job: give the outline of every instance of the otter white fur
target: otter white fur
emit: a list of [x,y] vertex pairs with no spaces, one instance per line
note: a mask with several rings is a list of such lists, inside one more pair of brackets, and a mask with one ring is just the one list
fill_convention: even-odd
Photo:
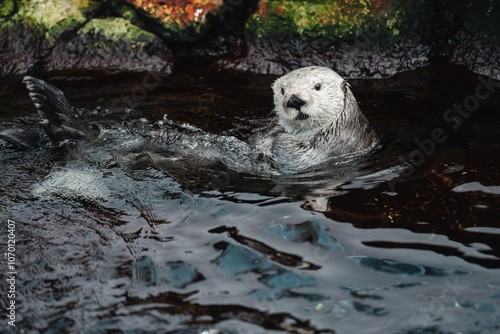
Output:
[[[211,159],[217,158],[231,168],[247,172],[264,173],[276,173],[267,162],[284,173],[299,172],[325,162],[332,157],[368,151],[377,145],[378,137],[360,110],[347,82],[331,69],[323,67],[306,67],[291,72],[276,80],[273,86],[274,93],[275,117],[270,130],[255,137],[252,146],[233,137],[218,136],[206,133],[191,126],[177,126],[172,122],[159,129],[146,125],[138,128],[133,132],[146,136],[167,150],[183,154],[198,155]],[[65,97],[63,92],[42,80],[25,76],[24,80],[41,118],[41,124],[53,142],[62,144],[67,140],[76,140],[97,138],[99,130],[90,127],[85,121],[83,115],[88,112],[92,115],[97,110],[86,110],[74,108]],[[0,133],[0,138],[5,138],[15,143],[20,142],[18,133]],[[263,154],[265,162],[260,159]],[[101,114],[103,109],[98,109]]]
[[287,173],[301,171],[323,162],[332,157],[368,150],[376,146],[378,142],[378,137],[360,110],[347,82],[333,70],[323,67],[312,66],[298,69],[287,74],[276,80],[273,85],[275,110],[276,117],[271,131],[258,139],[256,147],[282,171]]

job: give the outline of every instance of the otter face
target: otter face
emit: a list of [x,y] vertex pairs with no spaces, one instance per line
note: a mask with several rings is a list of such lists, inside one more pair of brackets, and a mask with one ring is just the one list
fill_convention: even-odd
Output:
[[275,110],[281,125],[285,130],[293,135],[297,135],[314,130],[321,126],[336,120],[344,108],[344,88],[346,81],[331,69],[324,67],[313,66],[298,69],[291,72],[276,80],[273,85]]

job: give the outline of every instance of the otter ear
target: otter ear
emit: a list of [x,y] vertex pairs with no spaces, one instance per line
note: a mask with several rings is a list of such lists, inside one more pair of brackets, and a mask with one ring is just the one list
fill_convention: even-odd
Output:
[[344,94],[345,95],[349,95],[350,92],[352,96],[351,88],[350,90],[351,87],[349,83],[345,80],[343,80],[341,84],[342,90]]

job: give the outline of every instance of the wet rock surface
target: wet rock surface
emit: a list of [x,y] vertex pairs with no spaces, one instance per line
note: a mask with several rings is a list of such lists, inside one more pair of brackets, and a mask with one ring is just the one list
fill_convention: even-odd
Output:
[[437,58],[465,65],[474,72],[500,79],[500,71],[497,64],[500,57],[498,46],[500,26],[500,4],[493,0],[480,0],[473,3],[464,0],[435,2],[428,0],[391,1],[385,0],[326,1],[230,0],[186,0],[168,1],[146,0],[111,1],[22,1],[8,0],[0,3],[0,75],[73,70],[80,71],[157,71],[171,73],[175,60],[186,59],[211,63],[213,67],[279,75],[302,66],[319,65],[331,67],[347,78],[382,78],[430,64]]
[[258,9],[251,15],[247,23],[247,36],[250,43],[246,57],[234,61],[225,59],[218,62],[221,66],[266,73],[281,74],[302,66],[315,65],[331,67],[346,77],[352,78],[375,77],[386,77],[405,70],[411,70],[429,63],[431,49],[426,40],[429,27],[429,19],[420,13],[430,11],[429,6],[404,6],[400,2],[370,1],[359,0],[347,2],[334,3],[326,1],[302,2],[261,1],[258,5]]
[[0,7],[0,65],[0,75],[19,74],[65,70],[82,71],[110,70],[115,71],[159,71],[170,72],[173,65],[173,57],[165,42],[151,32],[145,31],[123,18],[115,17],[116,10],[108,2],[82,1],[55,1],[46,0],[33,2],[13,1],[2,3]]
[[494,78],[498,80],[500,79],[500,67],[499,63],[500,57],[500,49],[497,41],[485,39],[480,36],[469,34],[463,32],[458,35],[460,42],[456,49],[454,51],[451,58],[452,62],[466,66],[476,73]]
[[229,57],[217,60],[217,66],[261,73],[282,74],[302,66],[318,65],[331,67],[344,76],[350,78],[378,78],[391,76],[397,73],[428,65],[438,58],[465,65],[476,73],[499,79],[498,61],[500,56],[498,51],[500,7],[496,1],[484,0],[472,4],[466,1],[445,1],[438,3],[427,1],[360,1],[333,3],[325,2],[303,2],[259,1],[257,10],[250,17],[246,26],[248,49],[244,57]]
[[388,77],[400,72],[411,70],[429,64],[430,47],[419,42],[408,39],[392,45],[386,38],[382,38],[372,40],[367,38],[356,38],[352,40],[339,42],[324,39],[315,41],[290,40],[280,43],[269,42],[265,41],[249,45],[246,56],[238,59],[221,59],[217,61],[217,66],[245,71],[281,75],[298,68],[313,65],[331,67],[345,78],[377,78]]
[[118,71],[126,70],[131,71],[161,71],[172,72],[173,59],[170,51],[159,37],[151,33],[143,31],[126,20],[121,18],[113,18],[99,19],[95,18],[89,21],[68,41],[55,46],[45,60],[44,69],[49,71],[58,70],[70,70],[75,68],[86,69],[102,69]]

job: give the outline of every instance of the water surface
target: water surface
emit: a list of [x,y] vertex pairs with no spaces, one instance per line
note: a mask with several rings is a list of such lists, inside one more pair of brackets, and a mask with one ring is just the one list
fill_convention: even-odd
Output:
[[[139,152],[127,156],[128,143],[90,142],[69,153],[51,147],[42,134],[40,148],[17,150],[2,142],[0,157],[3,240],[7,240],[7,219],[16,221],[16,328],[9,326],[5,317],[0,324],[1,332],[164,333],[496,333],[500,331],[500,175],[499,168],[500,120],[498,91],[474,104],[478,85],[483,84],[478,76],[457,66],[440,65],[382,80],[350,81],[362,110],[383,137],[383,146],[374,154],[314,173],[266,177],[237,173],[220,166],[201,166],[198,160],[171,159]],[[167,118],[179,123],[188,122],[209,132],[246,139],[265,123],[272,108],[271,84],[275,77],[196,69],[181,69],[168,78],[149,74],[84,76],[67,74],[44,78],[61,88],[78,107],[131,107],[137,112],[105,118],[115,127],[142,119],[152,121]],[[2,84],[0,94],[1,128],[18,127],[36,128],[37,116],[18,77]],[[445,112],[457,104],[472,109],[460,125]],[[7,284],[0,284],[1,309],[7,308]],[[436,142],[435,129],[443,131]]]

